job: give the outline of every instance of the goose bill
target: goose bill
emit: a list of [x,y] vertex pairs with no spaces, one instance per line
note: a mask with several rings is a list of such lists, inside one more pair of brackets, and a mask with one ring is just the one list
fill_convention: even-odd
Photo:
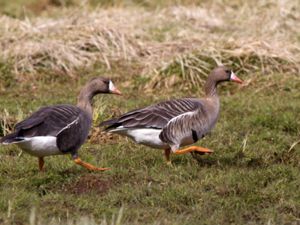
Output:
[[109,92],[113,94],[122,95],[122,94],[114,85],[112,81],[109,81]]
[[231,81],[242,84],[244,82],[239,78],[232,72],[231,71],[230,79]]

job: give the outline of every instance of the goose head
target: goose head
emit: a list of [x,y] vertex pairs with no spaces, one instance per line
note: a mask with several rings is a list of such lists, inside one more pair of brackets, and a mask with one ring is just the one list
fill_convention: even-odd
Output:
[[235,73],[229,68],[225,66],[218,66],[213,70],[209,76],[210,79],[210,77],[218,83],[226,81],[232,81],[238,83],[243,83],[243,81],[235,75]]
[[121,93],[115,86],[111,80],[112,79],[102,77],[98,77],[90,80],[83,89],[85,92],[92,96],[99,94],[114,94],[121,95]]
[[243,81],[235,75],[235,73],[229,68],[225,66],[219,66],[212,70],[212,71],[208,77],[206,83],[204,87],[205,92],[207,96],[213,96],[217,94],[216,89],[217,85],[220,83],[227,81],[232,81],[238,83],[243,83]]
[[92,105],[91,107],[93,97],[98,94],[112,94],[121,95],[121,93],[114,85],[112,81],[108,78],[101,77],[97,77],[92,79],[82,88],[78,97],[78,99],[77,106],[88,112],[91,116],[92,114]]

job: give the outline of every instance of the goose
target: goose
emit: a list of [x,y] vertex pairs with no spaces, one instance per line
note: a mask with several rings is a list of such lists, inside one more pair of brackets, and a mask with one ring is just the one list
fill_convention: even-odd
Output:
[[233,71],[225,66],[219,66],[211,71],[204,86],[205,98],[186,98],[164,101],[147,107],[134,110],[126,113],[118,117],[102,122],[99,126],[105,126],[105,132],[116,133],[130,138],[137,143],[145,145],[153,148],[164,149],[164,153],[168,164],[170,164],[170,153],[179,154],[184,154],[190,152],[194,152],[202,154],[208,154],[213,152],[212,150],[198,146],[191,146],[181,149],[181,147],[193,144],[205,136],[215,125],[219,116],[220,106],[219,98],[217,92],[217,85],[226,81],[241,83],[244,82],[236,76]]
[[6,145],[11,144],[15,144],[27,153],[38,158],[39,170],[42,171],[44,167],[44,157],[53,155],[70,154],[74,162],[90,170],[106,170],[109,168],[99,168],[92,165],[81,160],[78,154],[78,150],[87,138],[92,122],[92,100],[95,95],[102,93],[108,93],[120,95],[121,93],[114,85],[110,79],[101,77],[97,77],[92,79],[82,88],[78,97],[77,105],[64,104],[42,107],[24,120],[16,124],[14,132],[5,136],[0,139],[0,143]]

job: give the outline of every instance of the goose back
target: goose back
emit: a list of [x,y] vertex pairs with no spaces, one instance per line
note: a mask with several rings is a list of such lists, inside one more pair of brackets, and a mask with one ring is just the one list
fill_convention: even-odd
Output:
[[195,111],[199,107],[204,107],[199,99],[193,98],[184,98],[182,99],[178,99],[161,102],[157,104],[143,108],[131,111],[122,115],[118,118],[112,119],[101,123],[100,126],[109,126],[105,130],[109,131],[121,126],[127,128],[150,128],[161,129],[165,127],[171,119],[188,112]]
[[9,137],[2,141],[12,142],[16,142],[21,141],[27,138],[38,137],[48,137],[46,136],[56,137],[56,143],[59,150],[63,152],[69,152],[76,151],[85,140],[87,138],[88,132],[92,122],[92,118],[86,112],[75,106],[66,104],[64,105],[58,105],[40,108],[38,111],[34,112],[31,116],[19,123],[15,127],[15,132]]

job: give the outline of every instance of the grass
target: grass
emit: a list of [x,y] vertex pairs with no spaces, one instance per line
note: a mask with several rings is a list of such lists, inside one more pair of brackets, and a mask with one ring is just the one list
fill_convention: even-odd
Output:
[[[265,89],[255,94],[252,90],[257,90],[265,81],[258,82],[252,86],[239,89],[233,84],[228,87],[221,87],[222,99],[222,110],[219,122],[211,135],[202,140],[199,144],[214,149],[215,153],[210,156],[173,156],[173,167],[166,165],[161,151],[137,145],[126,139],[115,136],[107,141],[102,135],[93,138],[97,143],[87,142],[80,151],[83,159],[100,166],[111,167],[110,171],[102,173],[90,173],[74,164],[67,155],[46,158],[46,173],[38,173],[37,159],[21,153],[15,146],[1,147],[1,191],[0,214],[3,222],[21,223],[28,220],[31,210],[35,209],[40,221],[55,219],[65,221],[87,216],[101,221],[104,215],[109,219],[123,207],[123,224],[198,224],[200,220],[204,224],[243,224],[247,223],[268,224],[298,223],[299,217],[300,201],[299,188],[300,144],[290,149],[293,143],[299,140],[300,126],[297,117],[300,112],[297,77],[292,77],[283,83],[279,74],[272,77],[288,88],[279,88],[274,92],[270,89]],[[45,86],[36,81],[38,88],[34,103],[30,94],[18,99],[18,104],[23,112],[23,116],[43,105],[65,102],[74,102],[79,85],[88,78],[84,78],[78,82],[70,82],[55,83]],[[100,120],[110,117],[110,112],[115,111],[120,107],[122,112],[166,98],[164,95],[154,100],[152,93],[143,98],[133,97],[136,90],[122,88],[123,78],[115,77],[116,82],[128,97],[125,103],[124,97],[106,96],[96,98],[96,109],[103,105],[110,107],[104,108]],[[11,95],[27,90],[24,86],[2,94],[0,105],[8,111],[11,117],[17,116],[15,101],[7,101]],[[178,94],[184,96],[189,95],[189,91],[184,91]],[[234,91],[234,95],[228,94],[228,89]],[[67,87],[67,91],[58,88]],[[53,98],[52,92],[58,97]],[[57,89],[53,90],[55,84]]]
[[[169,2],[159,4],[158,8],[147,2],[122,4],[115,0],[112,6],[104,2],[106,8],[93,8],[95,3],[91,2],[89,7],[79,7],[76,1],[33,13],[27,19],[9,8],[22,6],[21,0],[10,6],[5,0],[5,15],[0,18],[1,27],[0,42],[0,136],[11,131],[14,124],[42,106],[63,103],[74,103],[81,86],[90,78],[98,75],[111,77],[124,96],[96,96],[94,106],[94,125],[89,139],[79,152],[83,159],[98,166],[111,167],[110,171],[99,173],[91,173],[75,165],[68,156],[46,157],[46,172],[38,173],[37,159],[21,152],[16,146],[0,146],[0,224],[82,224],[87,225],[104,224],[298,224],[300,220],[300,182],[299,178],[300,156],[299,51],[299,30],[296,25],[299,11],[293,1],[261,1],[258,7],[253,7],[250,2],[234,1],[180,1],[175,5]],[[135,144],[126,138],[102,133],[96,126],[99,122],[132,109],[148,105],[162,100],[187,96],[201,97],[203,83],[209,70],[221,62],[230,65],[245,81],[245,85],[226,84],[219,88],[221,99],[221,114],[217,125],[210,135],[197,144],[216,150],[214,154],[208,156],[188,155],[172,156],[173,166],[166,166],[162,151]],[[263,25],[257,22],[262,16],[265,20]],[[60,25],[50,29],[52,23]]]

